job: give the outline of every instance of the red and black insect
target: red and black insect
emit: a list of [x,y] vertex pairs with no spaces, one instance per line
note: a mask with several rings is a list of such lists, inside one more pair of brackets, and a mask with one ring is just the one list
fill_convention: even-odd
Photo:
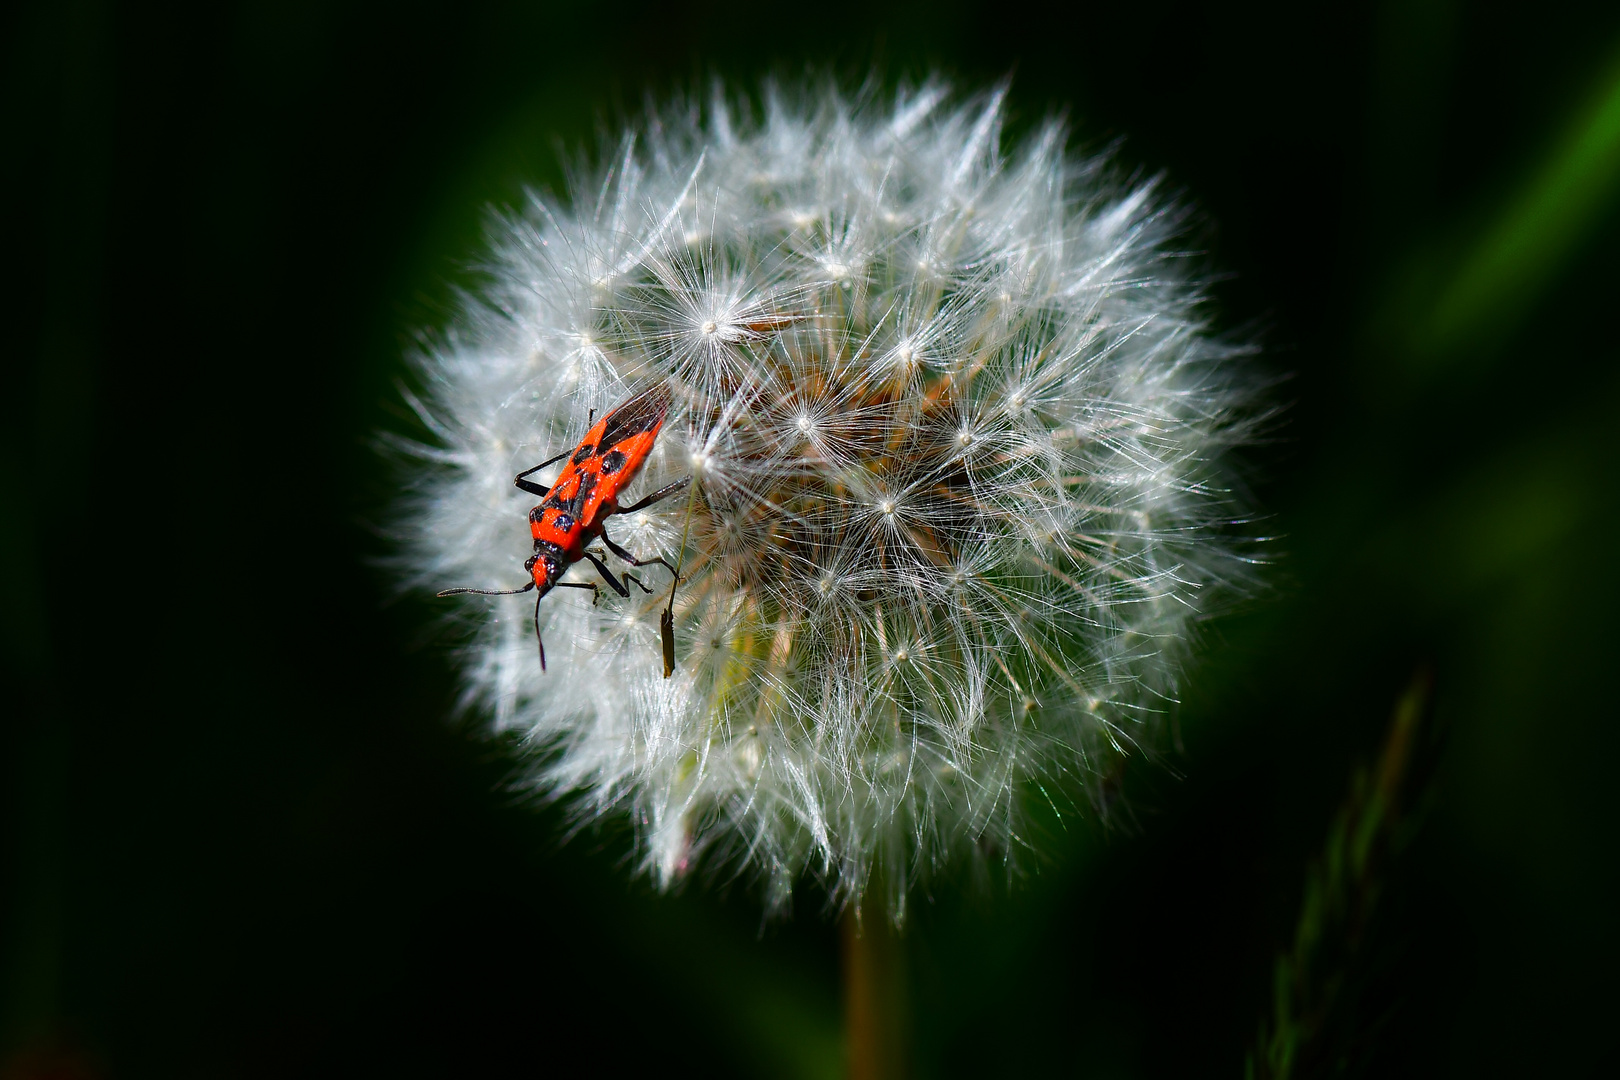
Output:
[[[661,557],[639,559],[613,541],[605,531],[606,520],[616,514],[634,512],[663,500],[691,483],[690,476],[669,484],[628,506],[620,506],[616,496],[638,474],[653,446],[672,399],[668,384],[658,383],[648,387],[606,414],[574,449],[516,475],[515,486],[544,499],[528,513],[535,549],[524,565],[533,580],[514,590],[450,589],[437,594],[442,597],[461,594],[508,595],[537,590],[534,623],[542,670],[546,665],[539,624],[539,601],[555,587],[599,590],[596,582],[570,582],[558,580],[568,567],[582,559],[589,561],[618,594],[628,599],[630,582],[650,594],[640,580],[625,570],[622,581],[616,578],[597,553],[587,550],[587,544],[599,537],[610,552],[633,567],[659,563],[677,575],[677,570]],[[550,488],[525,478],[565,457],[569,461]],[[666,657],[671,653],[672,641],[665,640]]]

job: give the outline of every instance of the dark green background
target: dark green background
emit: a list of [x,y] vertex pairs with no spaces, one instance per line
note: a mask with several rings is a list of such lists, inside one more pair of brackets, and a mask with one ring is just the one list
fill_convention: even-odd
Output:
[[1394,2],[1381,5],[916,3],[222,4],[190,10],[61,1],[13,9],[5,18],[3,472],[4,800],[0,1054],[16,1075],[201,1076],[545,1074],[581,1054],[605,1074],[836,1075],[841,1063],[836,930],[808,882],[791,922],[764,929],[745,885],[660,897],[625,873],[626,836],[611,826],[564,843],[560,814],[521,807],[500,790],[514,759],[451,721],[452,674],[422,598],[390,604],[374,532],[390,479],[366,439],[387,424],[411,331],[444,323],[460,267],[479,251],[482,207],[561,180],[556,153],[640,108],[644,91],[829,63],[859,74],[875,56],[891,76],[937,68],[975,87],[1012,71],[1014,116],[1025,124],[1065,107],[1087,146],[1122,137],[1125,162],[1168,174],[1210,217],[1198,241],[1231,276],[1219,286],[1223,326],[1258,331],[1289,421],[1250,458],[1277,552],[1273,593],[1213,627],[1181,716],[1186,750],[1132,775],[1114,828],[1052,827],[1012,888],[940,880],[911,926],[913,1057],[919,1075],[1237,1076],[1268,1002],[1273,957],[1292,937],[1304,872],[1355,767],[1373,756],[1396,695],[1429,662],[1448,744],[1422,830],[1390,872],[1351,1072],[1364,1076],[1591,1075],[1615,1066],[1615,671],[1619,230],[1616,139],[1571,152],[1620,77],[1620,11],[1611,4]]

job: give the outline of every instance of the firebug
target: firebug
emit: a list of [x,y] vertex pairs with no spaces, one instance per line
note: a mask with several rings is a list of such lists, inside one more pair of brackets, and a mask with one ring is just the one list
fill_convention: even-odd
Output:
[[[516,488],[544,498],[529,514],[534,551],[524,564],[532,579],[519,589],[505,590],[458,588],[441,591],[439,597],[464,594],[509,595],[537,591],[534,625],[542,670],[547,666],[539,624],[539,602],[555,587],[598,590],[597,583],[559,580],[571,565],[586,559],[618,594],[628,599],[630,582],[650,594],[640,579],[625,571],[621,582],[597,554],[586,546],[599,537],[610,552],[633,567],[659,563],[678,576],[677,570],[661,557],[639,559],[609,538],[605,528],[607,519],[617,514],[634,512],[661,501],[690,484],[691,477],[682,478],[625,507],[618,504],[618,493],[635,479],[652,449],[671,402],[671,393],[667,383],[654,383],[604,415],[575,448],[516,475]],[[568,462],[550,487],[526,479],[533,473],[566,458]],[[669,619],[661,623],[667,677],[674,646]]]

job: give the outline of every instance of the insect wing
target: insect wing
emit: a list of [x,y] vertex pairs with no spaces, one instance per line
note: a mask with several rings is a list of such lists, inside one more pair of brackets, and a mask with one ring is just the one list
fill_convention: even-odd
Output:
[[638,435],[646,434],[654,437],[668,410],[672,398],[667,383],[655,383],[628,400],[608,414],[593,432],[598,452],[605,453],[621,443]]
[[547,509],[554,508],[568,508],[575,502],[579,491],[582,474],[581,468],[570,460],[565,466],[551,486],[550,490],[540,506]]
[[594,520],[601,504],[613,497],[636,476],[652,449],[670,403],[668,386],[659,382],[633,397],[607,415],[587,437],[593,452],[579,464],[582,471],[594,477],[588,502],[582,507],[586,520]]
[[599,420],[575,448],[541,506],[539,518],[532,518],[535,539],[544,539],[571,549],[585,533],[569,535],[577,525],[589,531],[600,513],[601,507],[635,476],[651,450],[670,403],[671,394],[666,384],[656,383],[626,401]]
[[587,504],[593,503],[592,494],[599,478],[591,465],[590,458],[595,449],[594,435],[598,434],[602,425],[598,424],[575,449],[565,456],[567,460],[543,501],[530,514],[531,530],[535,539],[554,544],[565,551],[571,551],[579,545],[581,534],[574,531],[581,521],[588,521]]

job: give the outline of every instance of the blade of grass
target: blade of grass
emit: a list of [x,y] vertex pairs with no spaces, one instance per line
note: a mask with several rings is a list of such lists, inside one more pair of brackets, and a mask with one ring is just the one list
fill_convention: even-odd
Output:
[[1388,875],[1390,861],[1411,838],[1411,823],[1438,751],[1429,720],[1430,676],[1420,669],[1396,704],[1379,759],[1373,767],[1359,769],[1352,778],[1349,795],[1334,819],[1321,851],[1308,869],[1292,947],[1276,957],[1271,1014],[1262,1022],[1244,1071],[1248,1080],[1286,1080],[1290,1077],[1324,1075],[1341,1065],[1366,1024],[1356,1013],[1355,989],[1359,981],[1371,920]]
[[1414,326],[1411,343],[1413,353],[1436,368],[1465,354],[1467,347],[1507,334],[1525,316],[1559,272],[1581,250],[1583,240],[1620,197],[1620,58],[1618,54],[1592,103],[1579,116],[1548,161],[1498,213],[1463,259],[1428,315]]

